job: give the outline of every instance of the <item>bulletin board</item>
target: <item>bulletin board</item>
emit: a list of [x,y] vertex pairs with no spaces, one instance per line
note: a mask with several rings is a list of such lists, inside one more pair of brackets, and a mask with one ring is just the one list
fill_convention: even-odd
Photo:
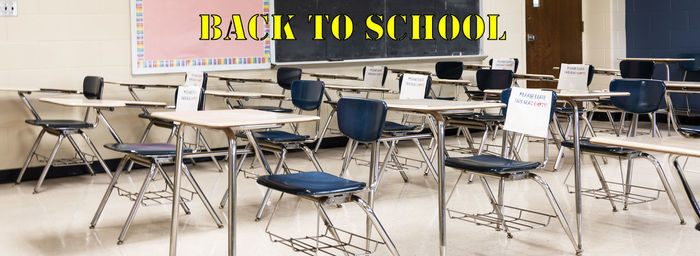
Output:
[[[221,29],[226,34],[232,14],[240,14],[246,26],[249,18],[256,14],[268,14],[270,10],[270,0],[211,0],[207,1],[191,0],[172,1],[168,0],[131,0],[131,12],[132,74],[139,74],[176,73],[191,71],[213,71],[255,69],[270,69],[271,51],[269,38],[261,41],[251,40],[200,40],[202,28],[200,14],[217,14],[222,18]],[[257,24],[261,34],[269,33],[269,26],[261,20]]]

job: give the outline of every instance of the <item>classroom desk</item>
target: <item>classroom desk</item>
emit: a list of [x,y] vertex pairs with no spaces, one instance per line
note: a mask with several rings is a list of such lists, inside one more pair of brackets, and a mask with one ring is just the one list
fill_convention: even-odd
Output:
[[302,74],[309,75],[309,76],[317,78],[318,80],[325,79],[329,79],[348,80],[360,81],[364,80],[361,77],[355,76],[336,74],[318,73],[306,72],[302,72]]
[[[616,69],[615,69],[596,68],[595,69],[594,73],[597,74],[615,76],[619,76],[620,74],[620,70]],[[560,70],[560,67],[553,67],[554,70]]]
[[700,158],[700,140],[685,138],[643,138],[637,137],[627,138],[602,136],[590,139],[592,143],[609,146],[620,147],[644,151],[653,152],[665,153],[669,154],[669,164],[673,166],[676,171],[676,175],[673,175],[679,185],[683,187],[688,204],[695,214],[694,217],[696,224],[695,229],[700,231],[700,208],[687,181],[683,172],[682,164],[679,163],[678,158],[682,156]]
[[[580,141],[579,108],[574,107],[571,116],[573,123],[574,160],[575,188],[576,214],[578,242],[578,250],[583,251],[582,240],[582,209],[581,176]],[[592,92],[558,91],[557,94],[557,100],[567,101],[572,106],[577,106],[578,102],[595,101],[602,98],[617,97],[625,97],[631,94],[627,92],[591,91]],[[485,90],[484,93],[496,94],[500,94],[502,90]]]
[[623,61],[623,60],[640,61],[653,61],[655,62],[664,64],[666,68],[666,80],[670,82],[670,69],[669,65],[670,63],[681,62],[688,62],[695,61],[695,59],[693,58],[618,58],[618,60]]
[[464,64],[464,70],[470,70],[474,71],[482,69],[490,69],[491,67],[490,65],[484,64]]
[[340,92],[350,92],[354,93],[371,92],[388,92],[391,90],[390,89],[382,87],[377,87],[357,86],[343,85],[329,84],[325,84],[325,89],[336,90]]
[[419,70],[409,69],[391,68],[389,68],[389,72],[390,71],[397,74],[397,75],[408,74],[415,74],[428,75],[432,75],[434,74],[430,71]]
[[241,83],[239,84],[248,83],[254,83],[271,84],[275,84],[277,83],[273,80],[268,78],[255,78],[233,77],[229,77],[213,75],[209,75],[210,78],[216,78],[220,80],[225,81],[228,89],[231,91],[235,91],[234,87],[232,83]]
[[[183,157],[184,126],[190,126],[213,129],[222,130],[226,133],[228,140],[228,162],[229,166],[228,170],[228,208],[229,212],[228,229],[228,255],[236,255],[236,231],[235,227],[236,215],[236,181],[237,173],[231,170],[236,170],[236,132],[243,131],[251,144],[254,144],[255,152],[264,161],[264,157],[255,145],[255,139],[251,130],[270,128],[290,123],[314,122],[319,121],[320,117],[293,114],[277,113],[246,109],[239,109],[235,110],[213,110],[190,112],[162,112],[152,113],[154,117],[177,123],[176,164],[176,170],[174,176],[173,200],[180,198],[180,185]],[[172,208],[172,214],[169,252],[171,256],[176,256],[179,204],[173,203]],[[267,171],[270,172],[270,168],[266,166]]]
[[[444,139],[445,121],[443,114],[451,112],[459,112],[482,109],[493,108],[501,108],[506,106],[505,104],[479,101],[451,101],[427,99],[409,100],[399,100],[387,100],[385,101],[389,110],[395,111],[410,112],[430,115],[435,120],[436,124],[429,122],[433,135],[437,139],[438,195],[439,238],[440,256],[446,255],[446,243],[447,239],[446,226],[445,186],[445,160]],[[370,207],[373,207],[374,195],[373,189],[369,191],[369,200]]]
[[146,83],[139,83],[123,82],[105,81],[104,84],[110,84],[129,87],[128,88],[128,90],[131,95],[136,101],[140,101],[140,99],[134,90],[135,88],[140,89],[152,88],[175,89],[179,87],[181,85],[175,84],[168,84]]
[[26,96],[30,94],[35,92],[58,93],[70,93],[68,94],[78,93],[78,90],[63,89],[53,88],[0,88],[0,92],[13,92],[18,93],[19,97],[35,118],[35,119],[39,120],[41,119],[35,108],[31,104],[28,100]]
[[102,110],[123,107],[164,107],[168,104],[161,102],[137,101],[111,100],[103,100],[79,98],[40,98],[39,101],[63,106],[74,107],[80,107],[95,108],[98,117],[104,122],[110,133],[118,144],[123,142],[102,112]]
[[472,83],[468,80],[459,80],[445,79],[433,78],[432,80],[432,84],[446,84],[460,86],[466,86],[471,84]]
[[696,92],[700,91],[700,82],[690,82],[670,81],[666,81],[665,84],[666,84],[667,92],[675,92],[675,91],[687,93],[692,92]]
[[515,79],[523,80],[540,81],[556,81],[556,79],[553,75],[533,74],[521,74],[515,73],[513,77]]
[[228,99],[234,99],[239,106],[243,106],[242,100],[247,101],[250,99],[265,99],[284,100],[285,96],[281,94],[262,93],[254,92],[229,91],[214,90],[206,90],[204,95],[224,98],[225,104],[231,109],[235,108],[233,104]]

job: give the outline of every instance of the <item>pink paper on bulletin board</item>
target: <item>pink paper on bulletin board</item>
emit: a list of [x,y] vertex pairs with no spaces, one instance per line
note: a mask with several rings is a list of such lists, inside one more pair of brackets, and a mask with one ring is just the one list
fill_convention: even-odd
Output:
[[[270,68],[270,40],[259,41],[253,40],[247,35],[248,19],[255,14],[269,14],[269,0],[219,0],[209,1],[187,0],[176,1],[166,0],[132,0],[132,73],[139,74],[184,72],[195,70],[204,71]],[[200,14],[217,14],[223,19],[220,28],[225,37],[230,23],[232,14],[239,14],[242,18],[247,40],[233,40],[234,34],[230,40],[200,40],[201,30],[201,21]],[[259,35],[263,35],[270,30],[260,18],[258,22]]]

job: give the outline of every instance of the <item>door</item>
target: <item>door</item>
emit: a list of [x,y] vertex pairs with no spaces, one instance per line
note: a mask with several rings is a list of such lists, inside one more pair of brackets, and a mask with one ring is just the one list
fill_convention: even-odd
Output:
[[[558,67],[561,63],[582,64],[582,35],[583,31],[582,12],[582,0],[526,0],[526,22],[527,74],[547,74],[558,76],[558,71],[553,70],[553,67]],[[538,82],[528,81],[528,88],[556,88],[557,83],[549,82]],[[539,2],[538,6],[532,5]]]

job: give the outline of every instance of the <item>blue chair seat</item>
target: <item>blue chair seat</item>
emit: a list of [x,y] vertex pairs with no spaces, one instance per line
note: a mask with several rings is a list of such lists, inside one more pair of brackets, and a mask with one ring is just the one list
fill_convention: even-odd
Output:
[[491,155],[476,155],[478,156],[460,157],[451,157],[445,160],[445,165],[450,167],[474,172],[493,173],[498,173],[519,171],[535,169],[541,164],[537,162],[525,162],[513,160]]
[[340,193],[357,191],[364,189],[366,185],[364,182],[360,182],[349,180],[326,173],[322,172],[302,172],[293,174],[271,175],[260,176],[257,180],[257,183],[263,186],[289,194],[300,195],[320,195]]
[[[573,108],[571,107],[556,107],[555,110],[556,112],[563,113],[569,113],[573,112]],[[585,110],[585,108],[583,107],[578,107],[579,112],[581,112]]]
[[304,141],[310,138],[309,136],[299,135],[283,131],[265,131],[261,132],[254,132],[253,134],[256,139],[261,141],[278,142],[293,142]]
[[[602,153],[626,154],[635,151],[635,150],[618,147],[607,146],[595,144],[591,143],[589,138],[584,138],[580,140],[580,148],[582,151]],[[571,140],[566,140],[561,143],[562,147],[573,148],[575,143]]]
[[234,108],[241,109],[252,109],[270,112],[281,113],[290,113],[294,111],[291,109],[278,107],[270,106],[237,106]]
[[[124,153],[144,155],[172,155],[176,154],[176,145],[163,143],[149,143],[145,144],[135,143],[130,144],[128,143],[116,143],[112,144],[105,144],[104,147],[108,149]],[[192,152],[191,149],[184,148],[183,151],[186,152]]]
[[473,112],[465,112],[463,113],[459,113],[445,114],[444,116],[448,118],[455,119],[461,119],[473,117],[477,114]]
[[687,134],[691,136],[700,136],[700,126],[679,126],[678,128],[679,132]]
[[47,120],[41,119],[43,120],[25,120],[26,123],[31,125],[57,129],[73,129],[92,128],[93,124],[89,123],[79,120]]
[[478,113],[480,114],[474,114],[474,119],[480,120],[491,121],[503,121],[505,120],[505,116],[501,115],[483,114]]
[[446,100],[451,101],[455,100],[455,97],[436,97],[437,100]]
[[384,126],[384,131],[388,132],[392,132],[409,131],[416,129],[416,126],[403,125],[399,123],[387,121]]

